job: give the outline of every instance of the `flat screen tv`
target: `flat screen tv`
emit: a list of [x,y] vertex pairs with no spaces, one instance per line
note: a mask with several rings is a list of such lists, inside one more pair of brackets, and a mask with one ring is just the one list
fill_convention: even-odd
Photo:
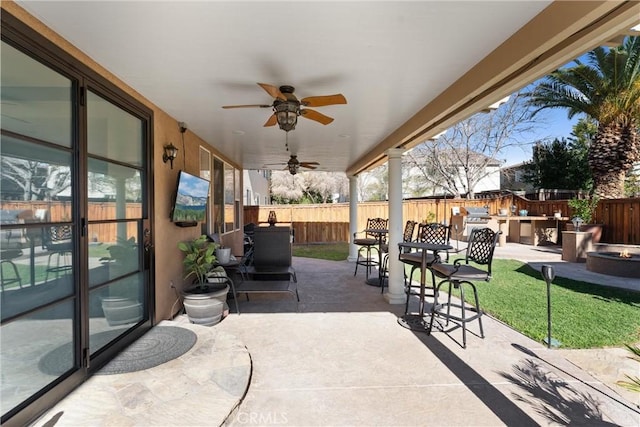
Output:
[[183,171],[179,171],[176,195],[171,213],[171,221],[180,226],[195,226],[199,222],[206,220],[207,204],[209,193],[210,182],[202,178],[190,174]]

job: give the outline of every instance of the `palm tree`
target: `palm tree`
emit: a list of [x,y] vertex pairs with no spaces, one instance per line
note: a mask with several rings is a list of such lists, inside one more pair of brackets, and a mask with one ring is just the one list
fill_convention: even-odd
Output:
[[626,37],[623,45],[610,49],[599,47],[586,54],[588,64],[578,60],[574,60],[574,66],[556,70],[549,75],[529,93],[529,104],[538,108],[534,113],[546,108],[566,108],[570,119],[577,114],[585,114],[598,122],[598,131],[589,147],[588,160],[594,181],[593,193],[601,198],[624,198],[624,180],[627,173],[636,161],[640,160],[640,141],[639,137],[640,111],[640,37]]

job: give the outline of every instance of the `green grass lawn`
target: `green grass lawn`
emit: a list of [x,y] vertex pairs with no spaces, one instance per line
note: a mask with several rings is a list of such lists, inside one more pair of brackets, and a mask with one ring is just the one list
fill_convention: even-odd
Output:
[[[637,343],[640,339],[640,293],[557,277],[551,287],[552,336],[560,341],[563,347],[576,348],[592,348],[612,346],[621,346],[628,343]],[[546,285],[539,272],[521,262],[513,260],[495,259],[493,266],[493,277],[491,281],[477,283],[481,307],[486,312],[540,343],[547,335],[547,308]]]
[[[29,265],[19,264],[15,264],[22,282],[22,286],[31,286],[31,270]],[[35,274],[35,282],[38,283],[45,280],[46,274],[46,266],[36,265],[34,270]],[[2,268],[3,277],[6,279],[11,279],[15,277],[14,271],[8,263],[4,263],[1,268]],[[19,284],[17,282],[5,286],[5,289],[18,288]],[[51,273],[49,278],[55,277],[55,273]]]
[[[552,337],[560,341],[565,348],[595,348],[621,345],[640,342],[640,293],[602,286],[564,278],[556,278],[551,287],[552,323]],[[476,283],[478,289],[481,308],[486,312],[527,336],[540,342],[547,336],[547,310],[546,285],[539,272],[533,269],[526,264],[515,260],[494,259],[492,281]],[[345,260],[348,255],[348,243],[337,243],[336,244],[294,245],[293,255],[298,256],[334,260]],[[414,280],[420,279],[416,273]],[[467,292],[467,298],[472,292]]]
[[297,245],[293,244],[293,256],[330,260],[339,261],[346,260],[348,256],[348,243],[344,242],[337,242],[339,243]]
[[[31,270],[30,265],[15,262],[15,264],[23,286],[30,286],[31,282]],[[98,244],[98,245],[89,245],[89,257],[94,258],[109,257],[110,253],[107,249],[108,245]],[[35,278],[35,283],[39,283],[45,280],[46,276],[46,264],[42,264],[38,263],[34,268]],[[3,263],[0,267],[5,278],[8,279],[14,278],[15,274],[13,268],[7,263]],[[5,289],[18,288],[20,284],[16,283],[13,283],[6,286]],[[56,273],[49,273],[49,281],[56,277]],[[55,266],[56,256],[54,255],[51,260],[52,266]],[[48,255],[45,254],[41,256],[46,260],[47,260]]]

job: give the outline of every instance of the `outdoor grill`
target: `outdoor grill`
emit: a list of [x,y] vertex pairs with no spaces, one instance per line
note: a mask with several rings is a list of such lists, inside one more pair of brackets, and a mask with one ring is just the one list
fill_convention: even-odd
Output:
[[478,225],[486,225],[489,221],[490,217],[489,216],[488,207],[464,207],[467,213],[465,220],[465,224]]
[[466,240],[474,227],[486,227],[490,219],[488,207],[463,207],[467,215],[457,215],[452,218],[452,238],[459,240]]

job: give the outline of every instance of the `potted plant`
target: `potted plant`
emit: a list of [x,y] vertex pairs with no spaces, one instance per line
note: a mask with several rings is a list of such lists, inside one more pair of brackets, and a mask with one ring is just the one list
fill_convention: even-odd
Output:
[[[101,305],[105,318],[110,326],[140,322],[143,316],[143,307],[138,298],[138,279],[134,277],[128,277],[119,280],[106,288],[107,295],[101,297]],[[112,277],[119,277],[137,270],[139,266],[137,243],[133,236],[128,239],[119,237],[116,244],[107,248],[110,253],[110,257],[101,257],[100,261],[104,262]]]
[[217,324],[221,319],[229,288],[224,270],[214,270],[215,280],[207,280],[208,275],[212,273],[212,269],[216,262],[215,251],[218,245],[210,241],[206,235],[202,235],[191,241],[178,243],[178,247],[185,255],[183,262],[185,273],[184,279],[194,278],[192,284],[183,290],[183,301],[189,320],[193,323],[209,326]]
[[[600,197],[594,196],[583,198],[573,198],[568,201],[568,205],[572,212],[572,219],[578,218],[582,220],[582,224],[577,231],[588,232],[592,232],[592,243],[598,243],[600,240],[602,232],[602,224],[597,224],[593,223],[595,217],[595,213]],[[574,227],[573,223],[568,223],[566,228],[570,231],[574,230]]]

